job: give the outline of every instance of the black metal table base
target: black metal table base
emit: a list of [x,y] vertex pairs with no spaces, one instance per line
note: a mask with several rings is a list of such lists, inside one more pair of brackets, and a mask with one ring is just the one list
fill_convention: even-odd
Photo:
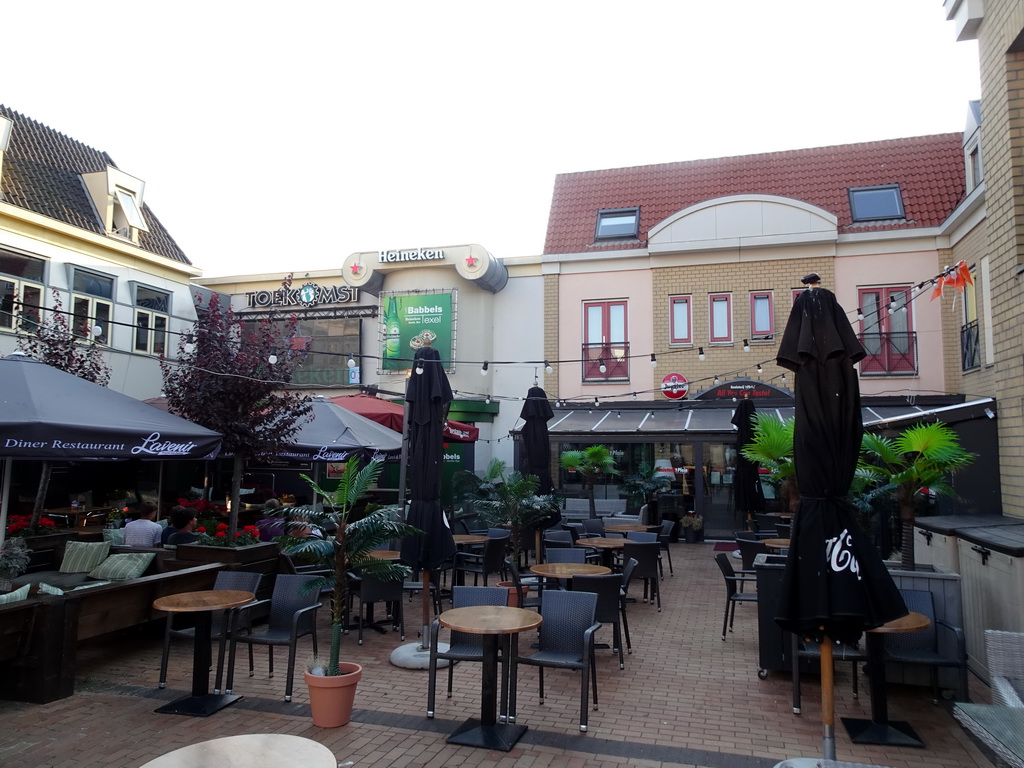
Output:
[[843,723],[853,743],[893,746],[924,747],[923,743],[909,723],[902,721],[877,722],[865,719],[842,718]]
[[200,717],[206,717],[242,699],[242,695],[214,694],[208,694],[200,696],[189,696],[157,708],[154,712],[165,714],[179,714]]
[[501,723],[486,727],[479,719],[472,718],[467,721],[447,739],[447,743],[506,751],[510,751],[527,730],[527,726]]

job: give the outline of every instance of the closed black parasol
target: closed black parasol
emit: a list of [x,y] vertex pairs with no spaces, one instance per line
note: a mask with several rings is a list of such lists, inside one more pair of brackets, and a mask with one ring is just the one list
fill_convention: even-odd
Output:
[[831,705],[831,647],[829,639],[857,643],[862,632],[908,614],[903,600],[868,537],[857,526],[852,508],[844,499],[854,478],[862,433],[859,387],[855,363],[866,355],[834,293],[818,286],[818,275],[809,275],[803,279],[812,286],[796,298],[778,353],[777,364],[796,372],[794,457],[800,500],[784,575],[777,621],[782,628],[822,642],[823,719],[825,727],[825,758],[834,758],[834,718]]
[[553,412],[544,389],[538,386],[530,388],[520,416],[525,422],[522,432],[523,448],[525,455],[525,473],[537,476],[540,480],[537,493],[541,495],[550,494],[553,490],[553,482],[551,472],[551,451],[547,423],[553,416]]
[[734,482],[735,507],[742,517],[752,515],[765,509],[765,501],[758,470],[758,464],[747,459],[742,453],[742,449],[753,440],[753,420],[756,410],[752,401],[745,398],[739,402],[732,418],[732,423],[737,429],[737,452]]
[[407,522],[425,533],[402,540],[402,560],[415,568],[433,569],[454,555],[455,544],[441,508],[440,497],[441,469],[443,454],[443,430],[447,408],[453,397],[438,351],[430,347],[421,347],[414,355],[414,371],[409,380],[406,398],[409,404],[409,441],[410,507]]
[[421,570],[422,586],[422,623],[421,648],[427,648],[430,611],[430,572],[455,555],[456,547],[440,502],[441,469],[443,454],[443,431],[448,405],[454,398],[438,352],[428,345],[417,350],[414,356],[413,372],[407,386],[409,453],[408,466],[411,498],[407,522],[424,533],[403,539],[401,546],[401,559],[408,565]]

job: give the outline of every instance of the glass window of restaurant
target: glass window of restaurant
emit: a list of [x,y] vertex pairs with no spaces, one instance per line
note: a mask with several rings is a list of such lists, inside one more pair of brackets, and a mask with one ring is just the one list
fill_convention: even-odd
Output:
[[29,330],[37,325],[41,319],[45,262],[41,260],[0,248],[0,330]]
[[75,267],[72,282],[72,296],[73,334],[79,337],[86,338],[92,337],[99,344],[109,344],[110,321],[112,316],[112,301],[114,293],[114,281],[112,277],[91,272]]

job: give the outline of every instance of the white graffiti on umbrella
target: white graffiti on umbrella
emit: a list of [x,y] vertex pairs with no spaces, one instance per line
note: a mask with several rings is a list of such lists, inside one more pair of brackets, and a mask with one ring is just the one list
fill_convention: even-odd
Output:
[[826,559],[833,571],[837,573],[848,569],[859,581],[861,579],[859,563],[851,547],[853,537],[849,534],[848,529],[845,529],[836,537],[825,540],[826,552]]

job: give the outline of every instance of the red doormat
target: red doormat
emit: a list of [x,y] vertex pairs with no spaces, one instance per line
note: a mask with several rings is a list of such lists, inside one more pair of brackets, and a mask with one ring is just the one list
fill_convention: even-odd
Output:
[[714,545],[713,551],[733,551],[738,549],[738,545],[733,542],[719,542]]

